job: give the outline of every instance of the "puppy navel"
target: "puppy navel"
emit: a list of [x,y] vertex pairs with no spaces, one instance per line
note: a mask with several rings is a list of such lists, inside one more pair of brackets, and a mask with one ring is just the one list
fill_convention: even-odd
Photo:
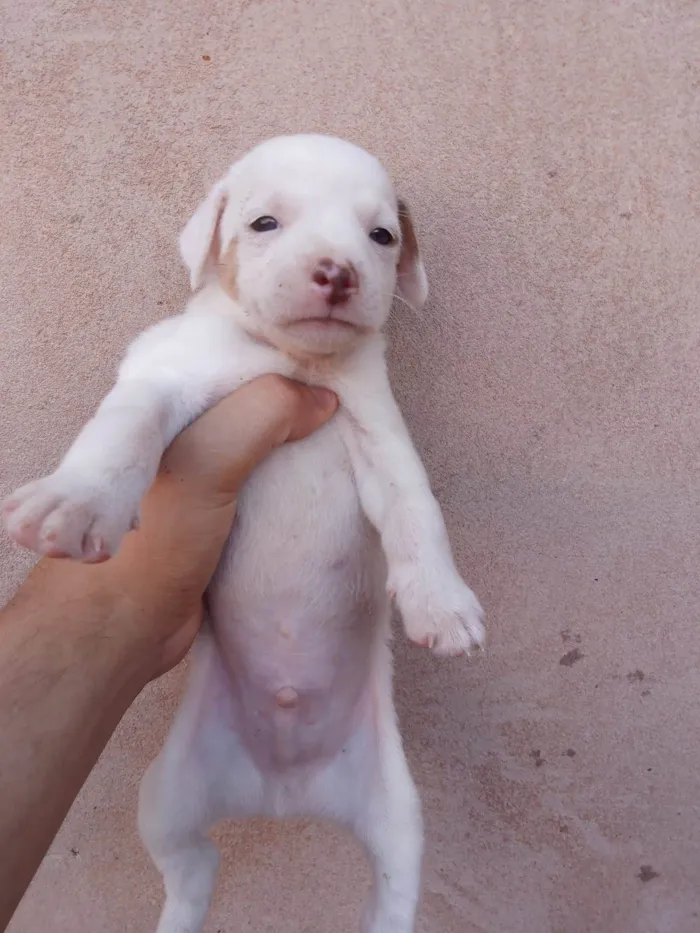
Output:
[[279,690],[275,697],[276,705],[281,709],[294,709],[298,704],[299,697],[296,690],[290,686],[286,686]]
[[234,238],[219,261],[219,279],[222,287],[230,297],[237,301],[238,298],[238,288],[237,281],[238,269],[237,242]]

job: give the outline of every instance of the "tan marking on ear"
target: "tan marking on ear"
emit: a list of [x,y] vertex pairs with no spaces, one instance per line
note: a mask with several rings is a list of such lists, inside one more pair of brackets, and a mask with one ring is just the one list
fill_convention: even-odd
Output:
[[412,265],[417,259],[419,252],[418,242],[408,207],[405,201],[398,199],[398,214],[401,232],[401,250],[397,264],[400,268]]
[[220,228],[221,221],[228,201],[228,196],[223,190],[220,194],[220,202],[217,209],[215,218],[213,231],[211,235],[208,251],[205,257],[199,274],[200,284],[208,278],[216,274],[221,247]]
[[238,286],[237,281],[238,269],[237,246],[237,241],[234,237],[223,255],[219,258],[218,268],[219,280],[222,287],[230,297],[237,301],[238,297]]
[[402,199],[398,199],[398,215],[401,231],[401,247],[397,265],[397,290],[399,294],[409,305],[417,310],[423,307],[427,299],[428,291],[428,284],[420,253],[417,237],[408,207]]

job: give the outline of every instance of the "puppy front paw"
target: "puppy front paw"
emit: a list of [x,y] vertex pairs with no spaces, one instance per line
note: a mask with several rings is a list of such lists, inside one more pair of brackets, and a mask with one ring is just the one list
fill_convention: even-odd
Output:
[[475,594],[457,575],[455,580],[435,581],[429,590],[410,582],[407,587],[397,587],[397,598],[407,635],[411,640],[441,656],[453,656],[468,655],[475,649],[483,648],[485,643],[484,612]]
[[2,518],[11,537],[19,544],[43,556],[56,557],[70,557],[91,563],[105,560],[115,553],[124,534],[136,525],[140,493],[126,488],[113,487],[111,483],[95,483],[88,478],[59,469],[54,474],[21,487],[2,504]]

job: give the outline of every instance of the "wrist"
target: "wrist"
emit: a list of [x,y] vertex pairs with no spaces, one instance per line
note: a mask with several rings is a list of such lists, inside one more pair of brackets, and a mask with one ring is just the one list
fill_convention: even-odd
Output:
[[203,595],[215,570],[235,517],[235,499],[209,495],[209,490],[187,482],[175,482],[168,474],[160,476],[142,503],[140,528],[125,537],[115,557],[97,566],[105,592],[111,595],[121,625],[142,664],[140,669],[145,682],[167,671],[185,656],[201,624]]
[[140,527],[126,536],[114,558],[102,565],[105,574],[113,578],[113,585],[131,599],[135,605],[158,617],[180,613],[183,602],[200,599],[216,568],[223,547],[230,533],[235,515],[236,501],[231,496],[219,497],[188,482],[178,483],[168,476],[159,476],[142,503]]
[[149,672],[157,664],[157,652],[147,639],[142,639],[134,624],[126,596],[103,571],[108,565],[86,565],[67,560],[46,558],[38,563],[7,608],[3,623],[7,625],[6,636],[11,639],[35,641],[46,654],[47,663],[63,678],[77,667],[82,668],[84,681],[99,680],[110,702],[124,702],[124,710],[150,679]]

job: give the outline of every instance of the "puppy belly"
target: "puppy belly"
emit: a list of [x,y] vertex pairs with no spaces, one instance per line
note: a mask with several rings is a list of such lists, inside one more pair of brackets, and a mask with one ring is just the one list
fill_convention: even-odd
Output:
[[334,757],[357,726],[364,712],[372,653],[373,635],[370,619],[363,611],[361,618],[345,620],[341,628],[326,620],[306,619],[293,638],[272,630],[274,614],[267,614],[260,623],[253,617],[233,619],[213,614],[213,625],[231,693],[231,725],[261,772],[278,771],[294,767],[320,764]]
[[336,754],[359,719],[377,633],[376,625],[385,601],[385,566],[378,538],[363,516],[340,436],[327,429],[307,441],[279,450],[257,470],[243,492],[232,537],[208,596],[215,634],[230,677],[237,731],[256,763],[262,770],[286,768],[324,760]]

